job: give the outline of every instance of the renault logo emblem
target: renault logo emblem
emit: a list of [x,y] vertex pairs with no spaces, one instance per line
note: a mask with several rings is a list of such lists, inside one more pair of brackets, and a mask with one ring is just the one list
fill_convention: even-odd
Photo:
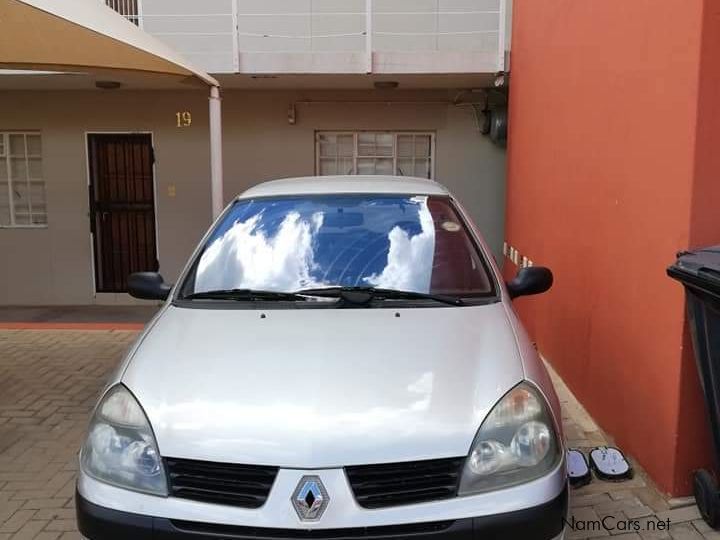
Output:
[[292,503],[300,519],[304,521],[315,521],[319,520],[327,507],[329,500],[328,494],[322,482],[318,476],[304,476],[300,481],[292,497]]

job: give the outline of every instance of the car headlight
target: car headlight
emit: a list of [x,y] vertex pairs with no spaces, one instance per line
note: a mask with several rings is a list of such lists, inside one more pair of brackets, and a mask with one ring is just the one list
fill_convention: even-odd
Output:
[[153,432],[143,411],[136,399],[123,385],[117,385],[108,391],[97,408],[89,427],[87,439],[81,451],[81,465],[85,473],[99,480],[119,487],[156,495],[167,496],[167,484],[164,470]]
[[549,407],[537,389],[528,383],[521,383],[505,395],[495,406],[482,424],[477,434],[463,470],[459,491],[459,495],[469,495],[507,487],[527,482],[545,475],[556,467],[562,457]]

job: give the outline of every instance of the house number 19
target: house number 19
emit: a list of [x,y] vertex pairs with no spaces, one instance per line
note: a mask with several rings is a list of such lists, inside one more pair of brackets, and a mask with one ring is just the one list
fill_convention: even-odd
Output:
[[192,117],[191,112],[186,111],[176,113],[177,125],[178,128],[189,127],[192,123]]

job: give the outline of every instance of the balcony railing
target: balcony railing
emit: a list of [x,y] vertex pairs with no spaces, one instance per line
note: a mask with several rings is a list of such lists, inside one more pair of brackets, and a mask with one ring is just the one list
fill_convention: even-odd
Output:
[[140,0],[105,0],[106,5],[113,9],[135,24],[140,26],[140,8],[139,4]]
[[505,0],[266,0],[214,0],[202,3],[190,0],[106,0],[110,5],[129,18],[141,21],[145,30],[168,43],[181,53],[210,72],[221,73],[360,73],[364,72],[419,73],[495,72],[503,69],[505,48]]

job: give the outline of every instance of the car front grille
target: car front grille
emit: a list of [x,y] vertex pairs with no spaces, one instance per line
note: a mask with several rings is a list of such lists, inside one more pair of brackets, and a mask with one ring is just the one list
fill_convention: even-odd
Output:
[[184,498],[204,502],[249,508],[259,508],[265,503],[278,471],[278,467],[242,465],[171,458],[165,458],[170,491],[170,496]]
[[461,472],[465,458],[442,459],[377,465],[369,465],[346,467],[345,469],[358,504],[365,508],[372,509],[439,500],[456,496]]

